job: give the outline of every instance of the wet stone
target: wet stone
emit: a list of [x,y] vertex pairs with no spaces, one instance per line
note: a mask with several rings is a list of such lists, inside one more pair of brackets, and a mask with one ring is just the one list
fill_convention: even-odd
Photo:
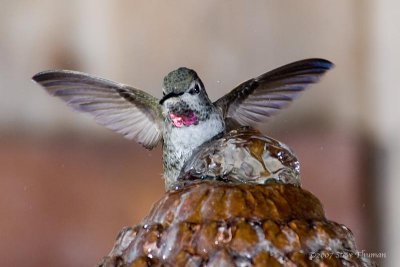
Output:
[[140,258],[136,258],[138,259],[134,260],[130,266],[131,267],[148,267],[149,265],[147,261],[147,258],[142,257]]
[[292,229],[286,225],[285,225],[281,227],[281,230],[283,234],[284,234],[288,242],[287,246],[281,249],[284,250],[282,251],[288,252],[294,249],[295,250],[300,250],[301,248],[300,240],[298,235]]
[[193,245],[196,249],[195,253],[199,255],[201,255],[205,256],[209,254],[209,252],[215,250],[215,248],[218,244],[215,242],[218,231],[218,226],[217,222],[210,222],[208,223],[203,223],[200,228],[200,229],[196,234],[193,239]]
[[259,242],[257,234],[255,230],[250,223],[249,223],[245,221],[239,221],[233,228],[233,235],[232,240],[230,246],[233,250],[240,254],[241,253],[250,252],[248,251],[254,248],[254,246]]
[[124,251],[125,251],[135,238],[139,230],[140,226],[137,226],[133,228],[131,227],[126,227],[121,230],[117,237],[114,248],[113,247],[112,253],[115,255],[122,255]]
[[221,251],[217,251],[214,255],[212,255],[209,261],[206,265],[208,267],[213,267],[217,266],[222,267],[230,267],[235,266],[235,264],[230,254],[225,250],[219,250]]
[[265,234],[265,239],[270,240],[270,241],[277,249],[282,250],[283,250],[290,245],[289,241],[286,234],[283,232],[279,225],[274,222],[270,220],[266,221],[263,225],[263,229]]
[[[133,228],[125,228],[118,237],[113,250],[104,259],[100,266],[190,266],[194,267],[213,266],[361,266],[365,267],[376,266],[367,258],[357,257],[354,239],[351,231],[339,224],[326,219],[320,202],[310,193],[297,186],[282,183],[254,184],[238,184],[215,181],[196,181],[176,191],[169,191],[153,208],[142,224]],[[343,256],[327,258],[314,256],[322,252],[335,255],[348,254]]]
[[[192,256],[192,255],[187,252],[183,250],[179,252],[175,258],[174,262],[171,262],[169,263],[173,266],[187,266],[188,262],[189,263],[193,265],[194,264],[198,262],[191,260]],[[199,265],[194,265],[197,266]]]
[[159,256],[160,244],[159,245],[160,234],[161,230],[162,232],[162,228],[160,225],[156,224],[157,225],[152,225],[145,227],[146,232],[145,239],[146,240],[143,245],[143,253],[149,258],[154,258]]
[[190,253],[194,253],[194,249],[192,245],[192,239],[193,237],[199,229],[199,227],[193,224],[189,223],[181,223],[171,227],[171,229],[161,238],[160,243],[160,254],[163,259],[171,258],[175,258],[178,253],[182,250],[184,250]]
[[234,257],[234,260],[235,266],[240,267],[251,267],[253,266],[252,262],[250,258],[241,256],[236,256],[238,257]]
[[266,251],[262,251],[256,255],[253,260],[253,266],[256,267],[263,267],[267,266],[276,267],[281,267],[282,265],[273,257],[267,252]]
[[313,257],[309,255],[314,255],[312,254],[308,255],[303,253],[298,252],[294,252],[290,257],[291,262],[295,264],[296,266],[300,266],[304,267],[309,266],[319,266],[312,262]]
[[232,230],[231,226],[224,222],[222,222],[220,226],[219,226],[217,230],[218,230],[215,242],[216,245],[221,244],[226,244],[232,241]]

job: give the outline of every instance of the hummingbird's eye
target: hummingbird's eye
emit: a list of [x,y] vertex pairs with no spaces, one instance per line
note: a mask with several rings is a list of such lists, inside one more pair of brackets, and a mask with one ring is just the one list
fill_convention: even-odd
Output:
[[196,85],[191,89],[190,88],[189,92],[191,95],[198,94],[200,91],[199,85],[198,84],[194,84]]

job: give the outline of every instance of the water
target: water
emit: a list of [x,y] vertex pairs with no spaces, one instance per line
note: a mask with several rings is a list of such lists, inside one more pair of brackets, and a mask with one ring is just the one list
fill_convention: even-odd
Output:
[[203,144],[194,154],[183,167],[179,180],[182,183],[187,183],[188,180],[206,179],[211,180],[220,180],[228,182],[247,183],[264,184],[272,181],[300,185],[300,163],[289,147],[278,141],[264,135],[254,129],[247,127],[243,127],[232,131],[219,138]]

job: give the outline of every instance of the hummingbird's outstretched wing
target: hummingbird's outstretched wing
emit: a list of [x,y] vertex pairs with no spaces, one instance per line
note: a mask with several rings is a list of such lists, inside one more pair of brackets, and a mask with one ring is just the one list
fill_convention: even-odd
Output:
[[306,59],[288,64],[249,80],[239,85],[230,92],[216,101],[214,104],[221,109],[225,118],[232,118],[242,125],[249,126],[253,126],[259,123],[265,122],[266,119],[288,105],[292,101],[298,97],[304,89],[305,89],[311,84],[318,82],[320,78],[325,72],[333,67],[333,64],[327,60],[315,58],[316,59]]
[[59,97],[74,109],[91,114],[98,123],[112,130],[122,134],[129,139],[133,139],[148,149],[155,147],[162,137],[161,114],[161,108],[158,102],[159,100],[147,93],[129,86],[79,72],[66,70],[52,70],[36,74],[32,79],[46,89],[51,95]]

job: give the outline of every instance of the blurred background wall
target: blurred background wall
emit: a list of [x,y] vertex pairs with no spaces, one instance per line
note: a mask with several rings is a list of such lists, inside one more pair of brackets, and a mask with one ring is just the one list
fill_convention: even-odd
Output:
[[383,259],[375,259],[383,265],[396,266],[400,264],[400,235],[397,229],[400,213],[398,206],[400,147],[400,116],[398,108],[399,91],[397,87],[400,34],[399,30],[400,4],[393,0],[366,1],[358,0],[321,1],[317,0],[283,1],[277,0],[255,1],[122,1],[92,0],[52,1],[0,0],[0,262],[7,266],[92,266],[109,251],[119,230],[124,226],[137,224],[163,192],[160,147],[150,152],[97,125],[88,117],[73,112],[29,80],[33,74],[46,69],[74,69],[132,85],[160,97],[162,79],[168,72],[181,66],[193,68],[199,73],[212,99],[217,99],[242,81],[284,64],[307,57],[324,57],[337,65],[320,83],[314,86],[289,108],[272,119],[263,129],[265,133],[284,142],[294,149],[302,164],[303,187],[317,195],[325,206],[327,217],[346,225],[353,230],[360,251],[386,253]]

